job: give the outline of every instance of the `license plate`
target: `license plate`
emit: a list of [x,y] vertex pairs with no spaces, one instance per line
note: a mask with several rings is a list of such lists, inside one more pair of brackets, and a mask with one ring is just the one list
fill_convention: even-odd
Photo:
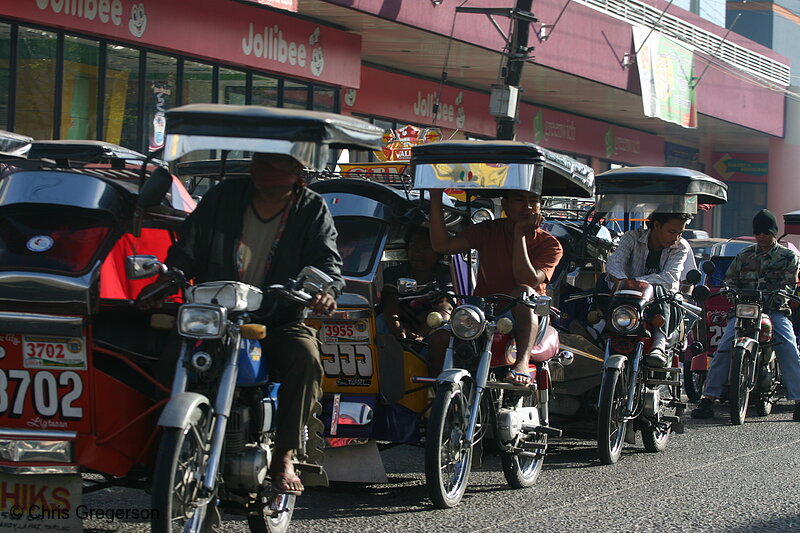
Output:
[[0,473],[0,486],[3,496],[0,500],[0,528],[3,532],[32,531],[61,531],[66,532],[81,531],[80,513],[76,511],[82,502],[82,483],[80,474],[50,474],[46,475],[34,474],[17,475]]
[[358,343],[370,340],[369,324],[367,320],[355,320],[353,321],[329,322],[323,322],[320,331],[321,340],[323,344],[338,343]]
[[86,369],[86,353],[85,342],[83,338],[71,337],[23,336],[22,354],[23,358],[23,367],[29,368]]

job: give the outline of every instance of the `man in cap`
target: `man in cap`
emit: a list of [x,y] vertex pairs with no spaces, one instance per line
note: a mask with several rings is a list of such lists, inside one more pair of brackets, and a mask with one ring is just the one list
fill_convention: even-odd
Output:
[[[302,164],[288,155],[256,153],[251,162],[251,180],[224,180],[206,194],[195,210],[185,221],[178,242],[170,248],[166,263],[182,270],[188,278],[200,282],[224,280],[236,280],[261,288],[295,279],[302,268],[311,265],[323,271],[334,279],[332,291],[315,294],[310,306],[314,313],[329,314],[336,309],[335,299],[345,285],[340,274],[341,260],[336,247],[337,234],[330,212],[320,195],[304,187],[301,177]],[[309,437],[322,425],[311,416],[321,395],[322,368],[316,332],[300,320],[300,309],[296,304],[273,298],[265,298],[261,309],[253,314],[254,322],[267,324],[267,337],[262,342],[271,373],[281,384],[279,391],[275,449],[269,472],[277,491],[298,495],[304,488],[293,466],[294,453],[303,449],[304,428],[309,423]]]
[[[742,250],[733,261],[727,271],[725,278],[727,284],[743,289],[773,291],[781,288],[793,293],[797,281],[799,262],[795,253],[777,242],[778,225],[776,217],[769,210],[763,209],[753,217],[753,232],[757,243]],[[800,421],[800,356],[789,316],[790,312],[786,298],[777,296],[764,302],[763,311],[769,314],[777,342],[775,349],[788,399],[795,401],[793,420]],[[710,418],[714,416],[713,403],[714,398],[721,398],[730,371],[732,342],[735,334],[735,317],[731,317],[723,334],[709,368],[703,396],[691,414],[693,418]]]

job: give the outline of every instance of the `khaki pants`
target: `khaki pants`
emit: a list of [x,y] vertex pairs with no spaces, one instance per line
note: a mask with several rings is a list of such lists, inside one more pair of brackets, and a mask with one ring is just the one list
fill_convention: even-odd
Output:
[[300,322],[294,322],[268,329],[267,336],[262,342],[263,352],[269,366],[270,379],[279,382],[277,422],[276,431],[276,447],[284,449],[302,450],[304,428],[308,422],[313,407],[321,396],[322,367],[320,357],[320,349],[315,330]]

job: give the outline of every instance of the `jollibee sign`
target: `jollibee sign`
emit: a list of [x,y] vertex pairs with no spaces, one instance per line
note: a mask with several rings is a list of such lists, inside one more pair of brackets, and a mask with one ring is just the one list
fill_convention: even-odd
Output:
[[360,84],[361,50],[360,36],[297,18],[281,12],[229,1],[203,0],[20,0],[0,2],[0,15],[11,19],[64,29],[184,54],[341,86],[357,88]]

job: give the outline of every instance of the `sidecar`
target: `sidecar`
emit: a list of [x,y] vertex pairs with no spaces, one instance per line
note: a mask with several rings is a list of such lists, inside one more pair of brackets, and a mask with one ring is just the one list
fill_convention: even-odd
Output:
[[[150,468],[155,443],[157,414],[170,392],[157,378],[164,335],[150,326],[150,314],[136,310],[133,302],[143,284],[126,279],[121,261],[133,250],[164,258],[172,239],[172,232],[195,206],[185,189],[161,167],[148,162],[144,156],[117,147],[126,158],[86,156],[86,150],[106,153],[109,144],[89,141],[74,143],[56,143],[63,158],[39,151],[37,158],[0,158],[0,309],[0,477],[7,494],[18,495],[2,501],[3,510],[16,503],[27,513],[29,505],[71,507],[81,498],[81,472],[101,473],[103,480],[85,489],[94,490],[116,484],[139,486]],[[155,174],[166,174],[168,189],[159,192],[151,203],[141,192]],[[42,500],[32,501],[23,494],[42,495]]]

